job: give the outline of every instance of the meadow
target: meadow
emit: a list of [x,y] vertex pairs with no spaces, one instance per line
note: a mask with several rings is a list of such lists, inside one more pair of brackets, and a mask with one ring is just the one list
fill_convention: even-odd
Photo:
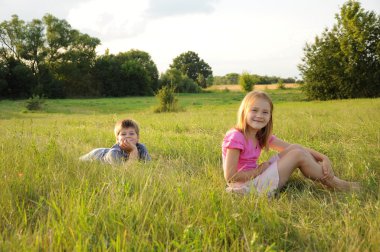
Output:
[[[380,157],[380,99],[365,99],[326,101],[306,101],[299,89],[267,90],[274,102],[274,134],[289,142],[308,146],[328,155],[334,164],[335,173],[341,178],[361,182],[363,189],[357,193],[346,193],[331,191],[316,183],[303,179],[299,172],[293,175],[288,184],[272,198],[260,197],[253,194],[244,197],[226,193],[221,161],[221,142],[226,131],[234,125],[238,106],[244,94],[237,92],[213,92],[197,94],[180,94],[178,98],[182,111],[175,113],[152,113],[158,102],[155,97],[47,100],[43,111],[31,112],[25,111],[25,101],[0,100],[0,251],[176,251],[376,251],[380,246]],[[78,157],[96,147],[110,147],[114,144],[113,127],[115,122],[126,117],[133,118],[141,125],[140,141],[146,145],[154,161],[145,164],[140,163],[125,167],[79,162]],[[274,153],[270,152],[262,154],[262,162]]]

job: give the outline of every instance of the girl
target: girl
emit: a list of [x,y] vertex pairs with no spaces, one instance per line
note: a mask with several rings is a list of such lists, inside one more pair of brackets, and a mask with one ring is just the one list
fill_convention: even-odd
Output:
[[[266,193],[269,195],[278,189],[284,186],[295,169],[298,167],[305,177],[318,181],[333,189],[342,190],[355,190],[359,189],[359,184],[342,180],[335,176],[328,157],[312,149],[310,149],[294,144],[290,144],[272,135],[273,122],[272,119],[273,105],[271,100],[266,93],[258,91],[252,91],[246,95],[241,104],[238,113],[237,123],[235,127],[227,132],[223,140],[222,149],[224,176],[228,185],[227,191],[244,194],[249,192],[253,186],[259,194]],[[268,150],[268,147],[280,152],[267,162],[257,165],[258,160],[262,149]]]

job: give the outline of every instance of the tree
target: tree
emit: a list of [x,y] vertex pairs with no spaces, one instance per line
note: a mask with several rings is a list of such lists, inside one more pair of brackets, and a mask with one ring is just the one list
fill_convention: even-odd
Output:
[[7,60],[12,58],[20,61],[21,57],[20,52],[22,50],[25,33],[25,22],[19,19],[17,15],[12,15],[12,19],[9,21],[3,21],[0,25],[0,38],[1,52],[1,56],[3,60]]
[[0,86],[1,96],[5,97],[14,98],[24,98],[29,97],[32,93],[32,88],[35,84],[35,79],[32,72],[29,67],[19,61],[13,57],[10,57],[7,62],[1,61],[0,68]]
[[95,78],[98,82],[100,87],[100,94],[107,96],[145,95],[152,95],[158,88],[158,69],[148,53],[137,50],[131,50],[127,52],[119,53],[118,55],[106,54],[97,59],[93,72]]
[[[73,28],[64,20],[60,20],[47,13],[41,20],[35,19],[27,23],[19,19],[17,15],[13,15],[11,20],[0,23],[0,61],[8,66],[8,74],[13,74],[20,73],[24,71],[13,71],[11,66],[17,63],[19,70],[25,67],[29,68],[32,74],[31,79],[28,83],[18,83],[24,85],[22,93],[23,95],[31,93],[42,95],[43,93],[52,97],[58,97],[50,95],[59,94],[59,96],[90,95],[94,94],[92,85],[93,81],[90,73],[96,58],[96,46],[100,44],[100,40],[81,33]],[[7,77],[13,80],[20,79],[20,76]],[[28,80],[30,76],[28,73]]]
[[122,75],[122,76],[124,80],[125,86],[127,89],[127,94],[136,96],[137,95],[141,96],[146,95],[152,95],[153,93],[151,88],[148,83],[149,83],[149,76],[146,70],[141,64],[137,64],[134,60],[129,60],[127,61],[121,65]]
[[43,24],[40,20],[35,19],[28,23],[27,22],[24,37],[24,46],[20,50],[20,54],[23,59],[28,62],[32,72],[37,77],[37,81],[39,84],[39,71],[40,63],[43,62],[45,54],[44,49],[45,49],[44,45],[45,41],[43,31],[44,33],[44,29]]
[[352,0],[348,0],[342,7],[339,14],[336,15],[337,24],[335,24],[331,30],[325,29],[321,36],[316,38],[314,44],[307,44],[304,49],[305,55],[299,67],[304,81],[303,89],[309,98],[322,100],[331,99],[351,98],[362,97],[376,97],[380,96],[380,17],[373,12],[366,11],[361,7],[359,2]]
[[201,89],[196,82],[191,79],[185,75],[181,73],[178,69],[168,69],[166,72],[161,75],[160,80],[160,85],[161,87],[166,86],[173,87],[176,92],[180,92],[180,93],[184,92],[189,93],[197,93],[201,91]]
[[142,51],[133,49],[129,51],[128,52],[119,54],[120,57],[125,61],[133,61],[136,65],[140,65],[144,70],[146,75],[147,81],[145,84],[146,85],[142,84],[141,88],[145,90],[144,94],[147,95],[152,95],[154,91],[158,90],[158,84],[159,74],[156,65],[149,54],[149,53]]
[[100,95],[107,96],[120,96],[127,95],[127,91],[124,88],[124,83],[121,71],[121,63],[118,61],[116,56],[111,54],[107,54],[101,56],[97,58],[94,68],[91,70],[99,86]]
[[225,75],[226,81],[227,81],[226,84],[237,84],[239,80],[239,74],[237,73],[229,73]]
[[5,96],[6,91],[7,93],[8,84],[7,77],[8,73],[8,69],[5,63],[1,61],[0,62],[0,97],[3,96]]
[[181,54],[174,59],[172,64],[170,65],[170,69],[178,69],[181,73],[185,75],[197,83],[201,87],[205,88],[211,82],[207,82],[208,78],[212,77],[212,69],[204,60],[199,57],[197,53],[190,51]]
[[100,40],[81,33],[77,30],[71,28],[70,24],[64,20],[60,20],[49,14],[48,14],[43,17],[44,24],[46,25],[46,39],[48,47],[46,49],[46,58],[45,63],[50,70],[54,73],[54,77],[62,82],[64,86],[64,91],[67,96],[93,96],[98,94],[98,91],[94,81],[91,75],[91,68],[95,65],[96,55],[96,47],[100,44]]

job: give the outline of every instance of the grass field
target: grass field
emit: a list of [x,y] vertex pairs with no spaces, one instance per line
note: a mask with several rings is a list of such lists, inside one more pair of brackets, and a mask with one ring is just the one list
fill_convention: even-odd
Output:
[[[48,100],[45,109],[40,112],[26,112],[24,108],[25,101],[0,101],[0,189],[0,251],[84,251],[88,250],[131,251],[205,251],[377,251],[380,246],[380,157],[380,99],[362,99],[319,102],[306,101],[298,89],[268,90],[274,101],[274,132],[279,138],[311,147],[328,155],[334,164],[335,173],[344,179],[359,181],[364,189],[356,194],[332,192],[313,182],[304,180],[299,173],[294,174],[286,187],[275,197],[270,199],[253,195],[241,197],[224,193],[225,185],[221,164],[221,142],[226,131],[235,124],[236,111],[243,96],[240,92],[216,92],[180,95],[178,99],[183,111],[176,113],[152,113],[158,103],[154,97],[69,100]],[[78,157],[96,147],[109,147],[114,143],[113,128],[115,122],[126,117],[134,118],[141,126],[141,142],[146,144],[153,159],[150,163],[124,167],[114,167],[93,163],[79,163]],[[264,153],[262,160],[268,158],[272,153]]]

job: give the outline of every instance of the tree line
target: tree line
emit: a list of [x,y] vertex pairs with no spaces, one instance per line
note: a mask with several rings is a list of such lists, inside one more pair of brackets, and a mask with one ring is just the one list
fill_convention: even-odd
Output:
[[[37,19],[26,22],[13,15],[11,19],[0,23],[0,97],[11,98],[26,98],[36,95],[52,98],[77,97],[104,97],[144,95],[152,95],[165,86],[177,92],[200,92],[202,88],[215,84],[237,84],[242,76],[247,77],[247,73],[240,74],[230,73],[224,76],[213,76],[212,68],[194,52],[190,51],[182,53],[175,58],[167,71],[160,75],[155,64],[148,53],[140,50],[132,50],[114,55],[106,51],[104,55],[97,56],[95,49],[100,44],[100,40],[72,28],[68,22],[47,14],[41,20]],[[364,10],[358,1],[348,0],[336,15],[336,23],[331,30],[326,28],[322,35],[316,37],[314,43],[305,44],[303,61],[299,66],[302,81],[295,78],[283,78],[250,74],[249,79],[255,84],[287,83],[292,82],[302,83],[302,89],[310,99],[321,99],[319,100],[380,96],[380,16],[374,12]]]
[[[295,76],[294,78],[290,77],[286,78],[282,78],[277,76],[262,76],[255,74],[250,74],[251,76],[254,80],[254,84],[275,84],[280,82],[287,83],[302,83],[302,80],[298,80]],[[223,76],[214,76],[213,79],[213,84],[216,85],[234,85],[239,83],[239,79],[241,78],[242,74],[234,73],[229,73]]]
[[101,43],[99,39],[80,32],[72,28],[68,22],[57,18],[50,14],[46,14],[41,20],[35,19],[30,22],[26,22],[13,15],[11,19],[0,23],[0,97],[11,98],[25,98],[37,95],[52,98],[77,97],[99,97],[136,96],[153,95],[160,88],[165,85],[169,85],[179,92],[198,92],[203,88],[212,84],[212,68],[194,52],[190,51],[181,54],[175,58],[167,71],[160,76],[155,64],[148,53],[140,50],[132,50],[114,55],[107,50],[104,55],[97,56],[95,49]]

